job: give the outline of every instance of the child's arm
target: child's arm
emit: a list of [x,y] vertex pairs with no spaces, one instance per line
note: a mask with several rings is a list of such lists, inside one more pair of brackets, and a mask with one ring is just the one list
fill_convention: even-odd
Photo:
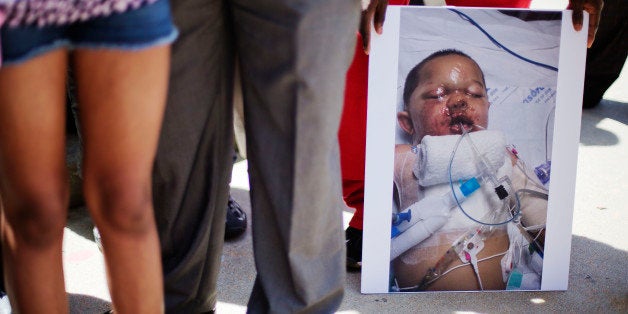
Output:
[[399,193],[400,203],[400,210],[403,210],[420,199],[419,194],[420,193],[419,189],[418,180],[414,175],[413,170],[418,161],[418,154],[412,150],[411,145],[405,144],[400,144],[395,146],[394,177],[394,182]]

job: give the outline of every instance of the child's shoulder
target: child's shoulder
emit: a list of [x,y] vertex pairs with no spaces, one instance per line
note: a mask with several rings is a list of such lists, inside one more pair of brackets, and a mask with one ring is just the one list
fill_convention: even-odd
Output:
[[395,147],[395,152],[398,153],[402,153],[406,152],[413,151],[413,146],[409,144],[396,144]]

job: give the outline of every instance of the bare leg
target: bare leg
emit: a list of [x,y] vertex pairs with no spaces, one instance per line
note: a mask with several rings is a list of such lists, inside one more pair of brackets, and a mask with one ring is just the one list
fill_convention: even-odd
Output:
[[7,288],[14,310],[21,313],[68,313],[68,306],[63,279],[62,260],[62,242],[68,199],[67,171],[65,167],[65,79],[67,64],[67,51],[57,50],[15,66],[4,67],[0,71],[0,193],[2,197],[2,241]]
[[151,174],[165,102],[169,64],[169,45],[138,51],[92,50],[77,50],[75,57],[75,66],[82,126],[85,146],[84,165],[84,193],[88,207],[102,236],[112,300],[116,311],[120,313],[158,313],[164,311],[162,270],[158,237],[154,219],[151,188]]

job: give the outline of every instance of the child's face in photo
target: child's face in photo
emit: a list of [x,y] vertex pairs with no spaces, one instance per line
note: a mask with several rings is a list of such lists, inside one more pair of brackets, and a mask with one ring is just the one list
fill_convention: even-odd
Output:
[[411,120],[404,129],[412,135],[413,144],[418,144],[425,135],[431,135],[436,136],[440,135],[461,134],[464,130],[475,131],[487,127],[489,104],[482,71],[474,61],[466,57],[458,55],[446,55],[434,59],[425,64],[419,73],[419,83],[412,93],[407,109],[407,114]]

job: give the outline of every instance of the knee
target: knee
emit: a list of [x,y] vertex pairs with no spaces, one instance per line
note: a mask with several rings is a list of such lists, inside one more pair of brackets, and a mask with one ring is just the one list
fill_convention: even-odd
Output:
[[86,174],[84,184],[84,192],[87,204],[95,219],[98,224],[102,223],[114,232],[119,233],[143,234],[154,224],[152,208],[152,198],[150,184],[150,180],[140,180],[132,176],[127,175],[95,178]]
[[7,221],[13,231],[16,241],[20,242],[28,246],[45,247],[62,240],[64,227],[66,222],[67,209],[69,198],[69,192],[67,187],[61,186],[55,189],[53,188],[42,188],[26,189],[23,191],[13,191],[11,196],[4,197],[4,208]]

